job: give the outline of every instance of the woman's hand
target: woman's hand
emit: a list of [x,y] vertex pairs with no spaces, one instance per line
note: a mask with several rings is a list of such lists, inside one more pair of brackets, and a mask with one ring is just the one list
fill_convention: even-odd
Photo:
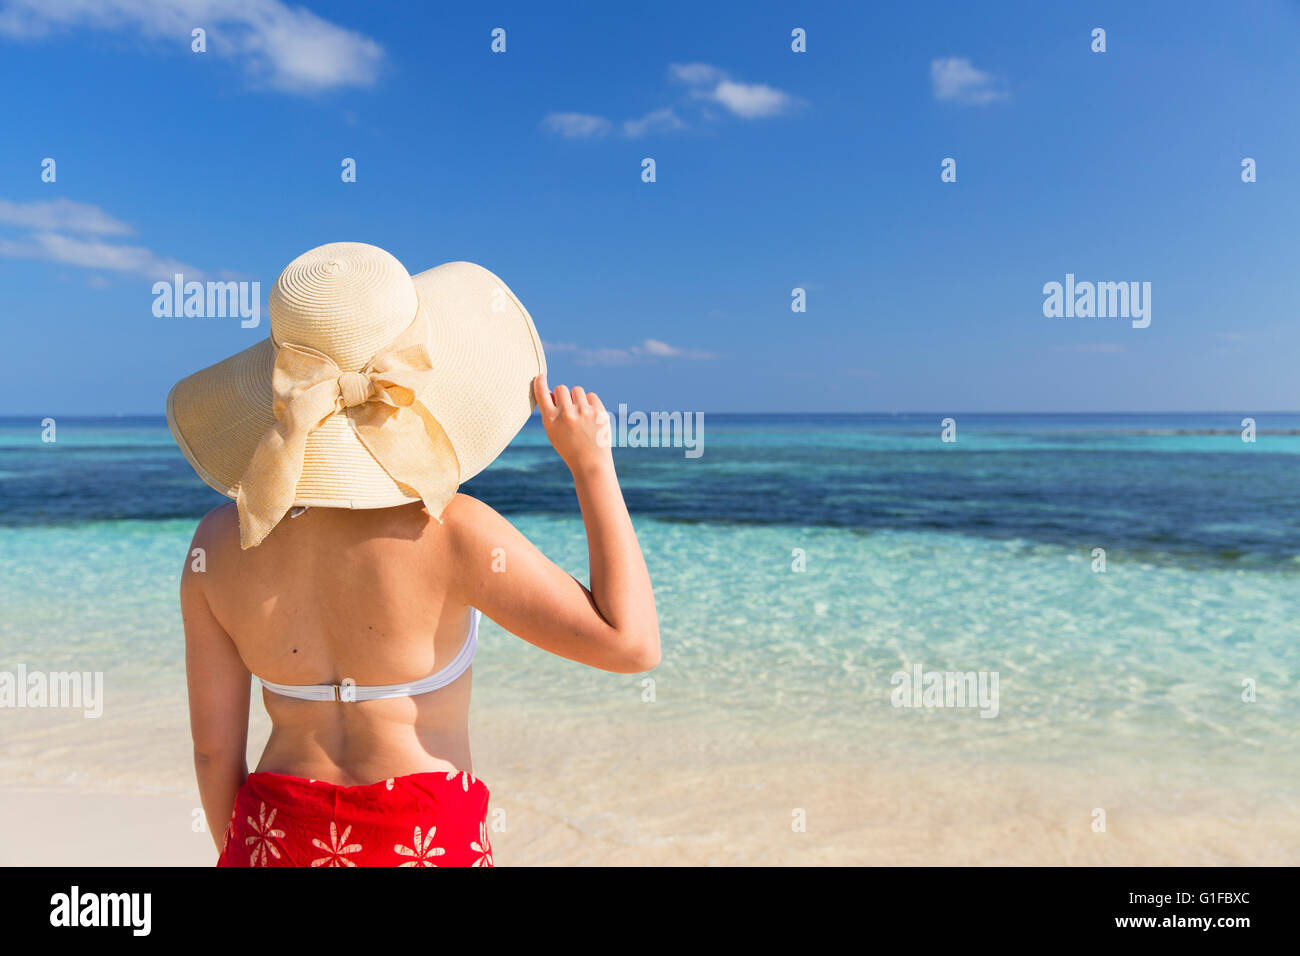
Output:
[[610,416],[595,393],[586,393],[579,385],[570,389],[561,384],[549,390],[544,373],[534,379],[534,392],[546,433],[554,448],[575,475],[608,464],[612,464],[612,440]]

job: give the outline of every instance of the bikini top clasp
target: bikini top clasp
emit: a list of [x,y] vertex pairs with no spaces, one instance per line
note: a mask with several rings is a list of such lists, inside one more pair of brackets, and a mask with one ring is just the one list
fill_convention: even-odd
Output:
[[455,681],[469,669],[477,650],[477,633],[481,613],[476,609],[471,609],[470,623],[466,639],[461,649],[453,660],[433,674],[410,683],[385,685],[358,685],[349,680],[334,684],[296,685],[280,684],[258,678],[264,688],[279,695],[297,699],[319,701],[350,702],[418,696],[442,688]]

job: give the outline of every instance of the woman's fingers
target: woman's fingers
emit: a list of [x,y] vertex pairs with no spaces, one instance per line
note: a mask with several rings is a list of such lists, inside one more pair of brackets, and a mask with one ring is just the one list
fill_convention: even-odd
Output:
[[557,385],[553,391],[555,404],[559,412],[563,414],[569,412],[572,408],[572,401],[567,387],[563,385]]
[[548,387],[545,373],[534,377],[533,384],[535,398],[540,411],[547,416],[553,415],[556,410],[556,405],[553,397]]
[[550,390],[545,373],[535,377],[533,381],[534,393],[538,407],[548,419],[560,414],[570,412],[580,413],[589,409],[598,413],[604,411],[604,406],[595,392],[587,392],[580,386],[574,386],[570,389],[564,385],[559,385]]
[[599,464],[610,460],[613,439],[609,415],[596,393],[590,393],[580,386],[567,387],[559,384],[548,392],[545,376],[539,376],[534,385],[547,436],[555,450],[571,469],[583,468],[590,463]]

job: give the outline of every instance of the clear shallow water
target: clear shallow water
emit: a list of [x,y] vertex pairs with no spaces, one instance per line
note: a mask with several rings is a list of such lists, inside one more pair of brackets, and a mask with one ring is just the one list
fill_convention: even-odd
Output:
[[[1300,724],[1300,539],[1292,467],[1300,461],[1300,417],[1256,415],[1262,434],[1254,446],[1239,441],[1239,416],[958,417],[959,442],[944,446],[934,417],[706,417],[705,455],[688,461],[679,449],[619,449],[619,468],[656,585],[666,652],[655,679],[654,722],[686,740],[692,727],[734,727],[736,747],[753,758],[794,745],[831,760],[980,759],[1049,761],[1094,768],[1113,761],[1168,766],[1205,781],[1240,772],[1265,788],[1295,788]],[[3,422],[0,442],[0,668],[104,670],[110,695],[101,731],[104,760],[120,757],[119,726],[147,722],[159,705],[183,716],[183,656],[175,586],[195,519],[223,500],[194,477],[160,421],[79,422],[61,419],[57,445],[41,445],[38,422]],[[595,673],[543,654],[489,627],[476,669],[476,709],[506,716],[515,700],[543,701],[555,714],[614,714],[641,698],[641,678]],[[495,466],[466,487],[507,514],[552,557],[585,579],[585,545],[568,476],[537,429],[529,428]],[[999,716],[984,720],[971,710],[894,708],[890,675],[919,663],[926,670],[999,672]],[[50,739],[41,715],[11,713],[0,763],[14,773]],[[1258,701],[1241,702],[1242,679],[1256,681]],[[1107,550],[1107,571],[1093,573],[1091,551]],[[791,571],[793,550],[806,553],[806,571]]]

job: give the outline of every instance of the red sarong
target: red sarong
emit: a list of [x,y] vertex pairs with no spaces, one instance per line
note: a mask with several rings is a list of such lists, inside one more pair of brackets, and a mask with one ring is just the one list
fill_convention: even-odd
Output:
[[343,786],[270,772],[250,773],[237,794],[234,808],[217,866],[494,866],[486,825],[489,790],[468,771],[415,773],[361,786]]

